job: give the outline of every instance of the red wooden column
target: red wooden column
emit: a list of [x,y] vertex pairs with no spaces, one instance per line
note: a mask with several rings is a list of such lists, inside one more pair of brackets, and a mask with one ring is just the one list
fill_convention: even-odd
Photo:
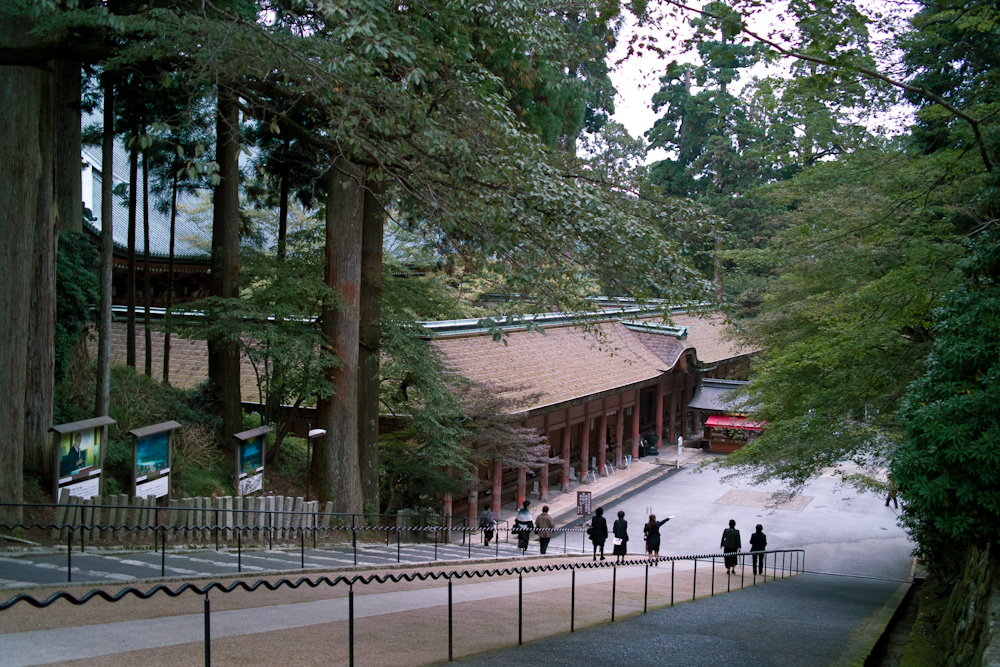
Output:
[[590,465],[590,449],[589,445],[590,431],[590,414],[585,409],[584,420],[582,427],[581,444],[581,454],[580,473],[579,478],[582,484],[587,479],[587,475]]
[[547,463],[542,466],[540,471],[539,492],[539,497],[540,501],[548,501],[549,473],[549,464]]
[[655,434],[659,441],[659,446],[663,445],[664,434],[663,429],[664,405],[664,380],[661,379],[656,388],[656,403],[655,426]]
[[623,394],[618,394],[618,407],[616,417],[615,451],[614,452],[616,468],[620,468],[622,464],[624,445],[624,423],[625,419],[624,410],[624,403]]
[[676,412],[677,396],[678,390],[676,386],[670,391],[669,406],[669,444],[675,443],[676,438]]
[[569,491],[569,476],[570,466],[571,446],[570,435],[571,431],[569,409],[565,410],[565,426],[563,430],[562,439],[561,457],[563,458],[560,486],[561,492],[565,493]]
[[632,411],[631,431],[632,443],[632,448],[631,455],[633,459],[638,459],[639,455],[639,441],[640,419],[640,404],[641,390],[636,389],[636,401]]
[[606,410],[602,405],[602,412],[598,421],[598,438],[597,467],[600,475],[606,475],[605,468],[606,460],[607,438],[607,417]]
[[499,460],[494,460],[493,465],[493,480],[491,509],[496,519],[499,520],[500,516],[502,500],[502,479],[503,475],[502,466]]
[[520,510],[524,500],[526,499],[526,469],[520,466],[517,470],[517,487],[515,512]]

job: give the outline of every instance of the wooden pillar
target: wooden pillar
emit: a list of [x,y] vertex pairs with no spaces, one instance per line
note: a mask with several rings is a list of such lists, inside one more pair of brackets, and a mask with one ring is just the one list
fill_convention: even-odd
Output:
[[589,414],[585,409],[584,421],[582,426],[581,445],[581,454],[580,473],[579,478],[582,482],[587,479],[587,475],[590,465],[590,449],[589,445],[590,431],[590,418]]
[[641,389],[636,389],[636,401],[633,407],[631,426],[632,449],[631,453],[632,459],[638,459],[639,453],[639,442],[641,393]]
[[524,500],[526,499],[526,469],[520,466],[517,470],[517,486],[515,508],[515,512],[520,510]]
[[569,479],[571,448],[571,441],[570,437],[571,431],[569,410],[565,410],[565,426],[563,430],[562,439],[561,457],[563,458],[560,486],[561,492],[565,493],[569,491]]
[[[470,493],[468,500],[469,506],[467,512],[468,527],[474,527],[478,526],[478,515],[480,511],[479,504],[479,495],[478,491],[474,490]],[[476,471],[478,472],[478,465]]]
[[663,433],[664,401],[664,381],[662,378],[656,387],[655,428],[655,434],[658,439],[658,446],[663,446],[664,432]]
[[616,417],[615,449],[614,453],[616,469],[622,467],[624,446],[624,424],[625,420],[624,407],[624,398],[623,394],[618,394],[618,407]]
[[685,439],[688,437],[687,424],[687,404],[690,402],[687,394],[688,388],[687,389],[688,380],[686,372],[683,377],[679,398],[678,412],[679,422],[679,436]]
[[503,474],[502,465],[499,460],[494,460],[493,465],[492,509],[495,517],[499,520],[501,510],[502,498],[502,484]]
[[678,389],[675,387],[670,391],[669,404],[669,429],[668,427],[669,434],[668,443],[673,444],[676,440],[676,409]]
[[605,468],[606,460],[607,438],[607,414],[602,402],[602,412],[598,420],[597,467],[600,475],[606,475]]
[[544,463],[540,471],[539,480],[539,497],[540,501],[548,501],[549,473],[549,463]]

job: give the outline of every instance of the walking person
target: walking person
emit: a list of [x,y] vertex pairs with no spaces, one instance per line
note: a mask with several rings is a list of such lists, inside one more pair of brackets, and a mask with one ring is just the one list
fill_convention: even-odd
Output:
[[600,560],[605,561],[604,548],[609,532],[606,519],[603,516],[603,507],[598,507],[595,511],[595,516],[590,525],[587,531],[593,546],[593,560],[596,561],[598,549],[600,550]]
[[767,543],[766,536],[762,531],[762,524],[756,524],[756,532],[751,535],[750,540],[750,546],[751,550],[753,571],[754,575],[763,574],[765,563],[766,554],[764,553]]
[[720,546],[724,552],[725,565],[727,573],[734,573],[738,558],[735,554],[742,548],[740,533],[735,527],[736,523],[735,520],[729,520],[729,528],[724,530]]
[[613,553],[617,558],[616,564],[624,563],[627,552],[627,547],[628,537],[627,530],[628,526],[627,522],[624,518],[625,514],[624,511],[618,511],[618,517],[613,526],[614,542]]
[[657,522],[655,514],[650,514],[648,523],[644,525],[643,529],[646,546],[647,555],[651,558],[658,558],[661,540],[660,529],[663,524],[673,518],[673,515]]
[[537,518],[535,522],[535,531],[539,538],[540,554],[544,555],[553,533],[555,527],[550,515],[548,506],[542,506],[542,512]]
[[513,529],[518,537],[518,547],[524,555],[528,546],[531,532],[533,528],[533,522],[531,514],[528,508],[530,505],[530,501],[524,500],[521,508],[516,515]]
[[485,546],[489,546],[490,540],[493,539],[496,523],[494,515],[491,509],[490,505],[485,505],[479,517],[479,526],[483,531]]

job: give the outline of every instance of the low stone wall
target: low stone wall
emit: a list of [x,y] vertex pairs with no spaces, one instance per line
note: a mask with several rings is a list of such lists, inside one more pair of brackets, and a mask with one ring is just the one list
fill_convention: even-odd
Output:
[[983,550],[970,546],[961,577],[953,589],[938,629],[939,642],[947,658],[945,664],[949,667],[967,667],[971,666],[1000,667],[1000,566],[995,549],[988,548]]

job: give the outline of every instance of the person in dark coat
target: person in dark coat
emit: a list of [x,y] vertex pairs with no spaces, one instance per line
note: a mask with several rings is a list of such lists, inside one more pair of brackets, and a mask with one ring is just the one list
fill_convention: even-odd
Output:
[[649,517],[649,522],[643,526],[644,537],[646,544],[646,550],[649,557],[658,559],[661,540],[660,531],[660,527],[672,518],[672,516],[657,522],[655,515],[651,514]]
[[588,534],[593,545],[594,553],[593,560],[597,561],[597,556],[598,548],[600,551],[600,561],[605,560],[604,550],[604,546],[608,536],[608,528],[606,519],[603,516],[603,507],[598,507],[595,511],[595,515],[588,530]]
[[621,541],[613,547],[613,554],[618,557],[616,563],[623,563],[627,552],[627,547],[628,537],[627,530],[628,524],[624,518],[625,514],[624,511],[618,511],[618,517],[613,526],[613,535]]
[[493,539],[496,523],[495,518],[490,505],[485,505],[483,510],[480,515],[479,520],[479,526],[483,531],[485,546],[489,546],[490,539]]
[[727,573],[732,573],[735,569],[738,559],[735,553],[739,551],[742,547],[741,539],[739,531],[735,527],[736,523],[735,520],[729,520],[729,528],[724,530],[720,546],[726,555],[724,556]]
[[767,543],[766,536],[762,531],[762,524],[756,524],[756,532],[751,535],[750,540],[750,545],[752,557],[753,572],[755,575],[759,574],[763,574],[766,554],[762,553],[765,551]]

